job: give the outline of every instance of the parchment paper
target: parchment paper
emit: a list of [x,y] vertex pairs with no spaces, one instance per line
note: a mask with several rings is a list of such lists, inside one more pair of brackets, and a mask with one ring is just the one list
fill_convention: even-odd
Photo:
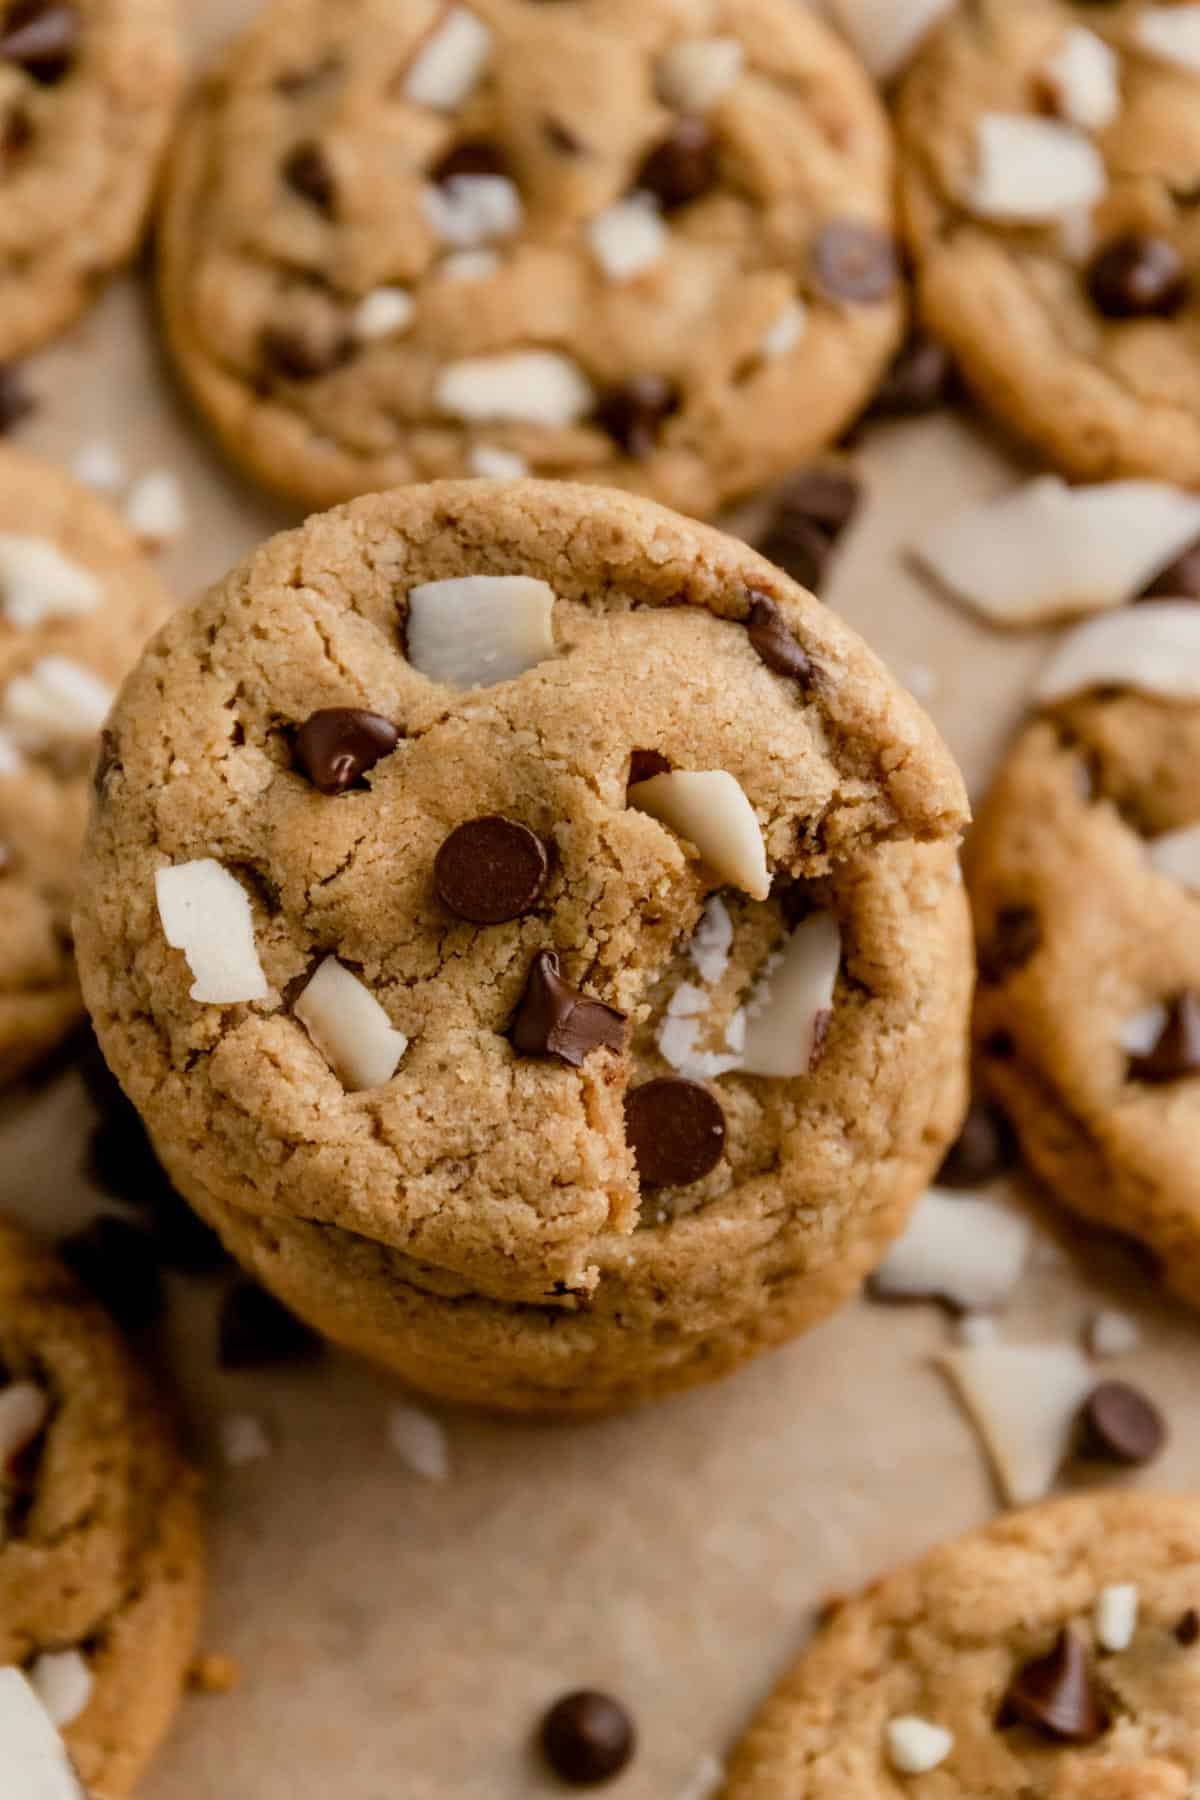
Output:
[[[230,1697],[192,1698],[143,1792],[146,1800],[502,1800],[558,1793],[529,1750],[542,1708],[576,1684],[608,1687],[635,1707],[642,1743],[632,1771],[611,1790],[621,1800],[682,1800],[706,1757],[720,1755],[810,1629],[818,1602],[992,1513],[998,1503],[977,1444],[930,1359],[953,1331],[933,1307],[889,1311],[858,1302],[813,1335],[717,1387],[614,1422],[575,1427],[519,1426],[446,1413],[452,1472],[443,1485],[414,1476],[386,1442],[388,1411],[404,1397],[386,1378],[331,1354],[322,1365],[265,1376],[222,1374],[215,1364],[216,1287],[178,1282],[164,1352],[209,1480],[212,1593],[204,1647],[236,1656],[244,1678]],[[1010,482],[1017,466],[977,426],[944,417],[873,433],[858,456],[872,495],[827,596],[925,697],[978,792],[1023,703],[1046,640],[987,633],[921,583],[897,554],[921,523]],[[135,473],[167,466],[184,481],[192,523],[163,566],[181,597],[217,576],[288,515],[249,493],[221,467],[175,399],[163,370],[142,285],[134,279],[112,291],[72,337],[29,367],[43,407],[19,441],[65,462],[94,438],[119,441]],[[1148,1478],[1164,1488],[1200,1482],[1200,1422],[1194,1402],[1198,1322],[1151,1292],[1134,1266],[1098,1239],[1067,1231],[1058,1249],[1045,1208],[1043,1246],[1003,1326],[1012,1341],[1073,1338],[1100,1304],[1130,1308],[1144,1325],[1143,1347],[1116,1366],[1155,1395],[1174,1426],[1168,1453]],[[80,1173],[91,1111],[70,1072],[7,1097],[0,1106],[0,1206],[53,1229],[88,1217],[99,1199]],[[217,1448],[223,1418],[252,1413],[272,1435],[270,1458],[228,1469]],[[237,0],[190,8],[198,49],[208,47],[249,13]]]

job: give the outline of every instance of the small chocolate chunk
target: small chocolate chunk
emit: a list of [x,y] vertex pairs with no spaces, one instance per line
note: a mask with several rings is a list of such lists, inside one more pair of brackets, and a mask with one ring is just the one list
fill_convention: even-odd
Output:
[[595,415],[597,422],[630,457],[640,461],[654,453],[664,422],[680,409],[681,401],[677,388],[664,378],[653,374],[641,374],[611,388],[602,396]]
[[669,759],[657,750],[647,749],[636,749],[631,753],[628,785],[633,786],[664,773],[670,772],[671,766]]
[[321,709],[309,717],[296,736],[294,750],[296,761],[319,791],[328,795],[339,795],[346,791],[380,760],[393,752],[400,740],[400,732],[390,721],[370,711],[348,708]]
[[979,967],[983,978],[990,983],[998,983],[1022,969],[1039,950],[1042,938],[1039,916],[1033,908],[1023,905],[1011,905],[1000,909],[995,917],[992,932],[988,940],[979,947]]
[[864,304],[878,303],[894,292],[900,280],[900,262],[894,240],[879,228],[858,220],[837,219],[823,227],[812,246],[812,266],[814,279],[822,291],[833,300]]
[[1063,1628],[1050,1652],[1025,1664],[1013,1677],[1002,1704],[999,1725],[1023,1724],[1060,1742],[1087,1744],[1097,1740],[1109,1729],[1110,1715],[1101,1690],[1095,1681],[1084,1644],[1070,1628]]
[[549,875],[549,857],[543,840],[526,825],[502,816],[485,816],[465,823],[452,832],[438,851],[434,867],[435,887],[445,906],[458,917],[484,926],[519,918],[533,909],[543,892]]
[[1184,258],[1170,241],[1142,233],[1130,233],[1105,246],[1093,259],[1086,274],[1087,290],[1094,305],[1103,316],[1116,320],[1175,316],[1187,302],[1192,286]]
[[1016,1148],[1014,1135],[1005,1116],[984,1100],[978,1099],[972,1101],[959,1136],[948,1152],[936,1178],[936,1185],[952,1188],[972,1189],[988,1183],[1009,1169],[1015,1160]]
[[626,1138],[635,1155],[642,1188],[687,1186],[702,1179],[720,1162],[725,1150],[726,1124],[723,1108],[709,1089],[697,1082],[679,1077],[664,1077],[630,1090],[625,1099]]
[[1138,598],[1149,600],[1164,598],[1200,599],[1200,538],[1149,582]]
[[527,985],[512,1022],[510,1035],[514,1048],[524,1054],[555,1057],[573,1067],[581,1067],[589,1054],[598,1048],[624,1049],[627,1038],[626,1015],[585,995],[561,978],[559,956],[552,950],[542,950],[534,956]]
[[628,1712],[618,1701],[600,1692],[580,1691],[569,1694],[555,1704],[546,1715],[541,1728],[541,1743],[546,1760],[556,1775],[567,1784],[578,1787],[596,1786],[611,1780],[627,1767],[635,1750],[635,1728]]
[[854,478],[835,469],[813,468],[800,473],[776,496],[773,509],[758,545],[760,552],[805,587],[818,592],[830,555],[839,537],[853,519],[861,502],[862,488]]
[[777,603],[764,594],[751,590],[752,605],[746,628],[752,646],[764,664],[777,674],[806,684],[812,680],[813,666],[810,658],[797,641]]
[[1085,1402],[1080,1413],[1078,1455],[1087,1460],[1099,1460],[1127,1467],[1142,1467],[1156,1460],[1165,1446],[1167,1437],[1165,1423],[1158,1409],[1148,1397],[1127,1383],[1113,1380],[1100,1383]]
[[773,513],[757,543],[760,553],[809,591],[819,594],[832,548],[832,540],[826,531],[801,515],[781,509]]
[[503,149],[489,139],[467,139],[459,142],[446,151],[430,171],[432,180],[440,185],[459,177],[468,176],[496,176],[509,177],[511,173],[509,161]]
[[676,121],[669,135],[646,155],[635,177],[634,189],[652,194],[667,213],[687,206],[711,191],[719,180],[719,168],[716,140],[709,124],[700,117],[682,117]]
[[0,437],[10,431],[34,411],[36,404],[26,385],[20,372],[16,368],[0,366]]
[[250,1278],[236,1281],[225,1297],[218,1325],[218,1354],[221,1367],[238,1372],[311,1359],[322,1351],[322,1339],[270,1293]]
[[150,1233],[112,1214],[102,1214],[59,1244],[59,1255],[80,1281],[127,1331],[140,1331],[157,1322],[165,1307],[165,1289],[158,1251]]
[[917,417],[939,410],[955,397],[957,390],[957,372],[949,350],[919,329],[911,335],[898,353],[871,403],[870,412],[875,417]]
[[285,327],[267,326],[261,334],[259,346],[263,363],[268,374],[288,381],[303,382],[314,380],[334,372],[350,359],[354,351],[353,341],[349,336],[332,333],[323,339],[314,334]]
[[1156,1043],[1147,1053],[1130,1057],[1129,1074],[1131,1079],[1153,1084],[1168,1084],[1200,1073],[1200,994],[1188,989],[1169,1001],[1168,1017]]
[[282,172],[285,181],[295,193],[309,202],[325,216],[331,218],[335,213],[337,195],[336,180],[326,153],[317,141],[309,141],[296,146],[284,161]]
[[17,0],[5,12],[0,30],[0,59],[14,63],[41,85],[53,85],[62,80],[71,68],[81,37],[81,21],[75,5],[53,3],[49,0]]
[[1185,1648],[1190,1648],[1200,1641],[1200,1611],[1193,1607],[1185,1611],[1174,1628],[1174,1634],[1178,1643]]

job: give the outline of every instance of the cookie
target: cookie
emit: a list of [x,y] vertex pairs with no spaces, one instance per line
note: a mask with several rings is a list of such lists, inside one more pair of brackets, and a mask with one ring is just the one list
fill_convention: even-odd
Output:
[[572,477],[631,488],[700,516],[782,474],[839,434],[866,402],[898,341],[905,306],[893,238],[892,154],[886,118],[865,74],[827,27],[793,0],[582,0],[565,7],[501,0],[449,6],[438,0],[276,0],[209,78],[186,117],[171,163],[161,236],[161,296],[169,341],[189,389],[231,455],[271,488],[314,507],[409,481],[472,475]]
[[355,503],[275,540],[156,638],[112,718],[114,767],[95,811],[77,928],[85,992],[105,1056],[143,1115],[174,1181],[258,1276],[305,1318],[434,1391],[526,1409],[602,1406],[710,1376],[822,1315],[855,1286],[922,1186],[961,1116],[968,949],[953,847],[965,813],[960,779],[931,724],[845,626],[747,547],[634,498],[574,484],[462,482],[399,491]]
[[117,1796],[129,1794],[166,1732],[179,1699],[200,1616],[202,1551],[194,1480],[183,1464],[161,1411],[110,1322],[54,1258],[9,1224],[0,1223],[0,1595],[0,1665],[23,1668],[63,1732],[65,1743],[89,1793]]
[[2,0],[0,7],[0,363],[22,356],[64,330],[88,303],[102,280],[132,255],[142,231],[181,84],[181,54],[173,0]]
[[[1022,732],[1001,768],[970,839],[966,867],[979,943],[978,1038],[984,1077],[1011,1117],[1029,1160],[1058,1196],[1089,1219],[1139,1238],[1158,1254],[1167,1283],[1200,1305],[1200,1079],[1200,1039],[1189,1041],[1193,994],[1200,994],[1200,946],[1196,927],[1200,749],[1200,645],[1161,636],[1175,620],[1197,639],[1194,602],[1133,607],[1078,632],[1067,646],[1109,645],[1081,690],[1054,693],[1041,716]],[[1138,660],[1148,647],[1166,642],[1170,683],[1193,683],[1193,697],[1156,690]]]
[[0,446],[0,1082],[29,1069],[68,1035],[82,1015],[70,933],[70,914],[87,815],[98,736],[118,683],[168,609],[167,597],[135,538],[109,508],[57,469]]
[[1065,1499],[1008,1517],[940,1548],[844,1604],[764,1708],[734,1758],[720,1800],[861,1800],[907,1793],[995,1800],[1186,1800],[1200,1777],[1200,1616],[1200,1503],[1194,1498],[1109,1493]]
[[1200,481],[1200,99],[1200,65],[1189,10],[1124,0],[1119,5],[1068,4],[1063,0],[982,0],[957,10],[925,46],[903,89],[899,111],[902,211],[916,266],[920,307],[928,327],[950,348],[970,386],[995,415],[1067,472],[1085,478],[1143,474],[1191,486]]

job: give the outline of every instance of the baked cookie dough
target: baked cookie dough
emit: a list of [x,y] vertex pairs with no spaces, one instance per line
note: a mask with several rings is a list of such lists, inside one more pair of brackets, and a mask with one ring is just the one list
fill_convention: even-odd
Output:
[[55,1720],[86,1788],[100,1796],[129,1794],[164,1736],[178,1702],[198,1623],[202,1588],[202,1552],[195,1489],[160,1411],[109,1320],[56,1261],[13,1226],[0,1223],[0,1666],[23,1668]]
[[633,488],[700,517],[793,468],[843,429],[866,403],[899,339],[905,305],[893,235],[891,141],[882,108],[863,71],[828,28],[795,0],[575,0],[568,6],[513,1],[275,0],[199,91],[173,152],[161,236],[161,293],[169,341],[188,387],[231,455],[275,491],[315,507],[405,482],[453,476],[569,476]]
[[88,303],[101,281],[132,254],[142,230],[180,88],[181,58],[173,0],[0,0],[0,363],[20,357],[61,332]]
[[721,1800],[881,1800],[902,1794],[969,1800],[1188,1800],[1200,1775],[1200,1501],[1139,1493],[1078,1496],[1011,1516],[935,1551],[844,1604],[762,1711],[734,1758]]
[[973,391],[997,416],[1067,472],[1086,479],[1143,474],[1193,486],[1200,480],[1200,63],[1190,7],[1122,0],[1117,4],[1067,4],[1065,0],[980,0],[957,9],[926,45],[903,89],[899,111],[902,211],[916,265],[920,306],[927,326],[950,348]]
[[826,1313],[859,1283],[936,1165],[961,1116],[969,953],[954,847],[965,813],[960,779],[932,726],[847,627],[747,547],[629,496],[570,484],[461,482],[360,500],[273,541],[157,637],[113,715],[113,767],[94,814],[77,931],[85,993],[105,1056],[145,1118],[173,1180],[263,1281],[309,1321],[434,1392],[528,1411],[598,1408],[711,1377]]
[[[970,839],[965,863],[979,945],[977,1032],[984,1078],[1012,1119],[1031,1164],[1061,1198],[1087,1218],[1139,1238],[1157,1253],[1167,1284],[1200,1305],[1200,933],[1197,929],[1200,844],[1200,625],[1193,602],[1132,607],[1076,634],[1074,642],[1112,645],[1083,691],[1058,695],[1022,733],[1003,764]],[[1193,686],[1193,698],[1138,685],[1138,652],[1159,640],[1166,620],[1178,621],[1194,642],[1170,641],[1168,681]]]
[[167,595],[133,535],[108,507],[52,466],[0,446],[0,1082],[28,1070],[65,1038],[82,1016],[70,930],[70,916],[100,731],[119,682],[168,608]]

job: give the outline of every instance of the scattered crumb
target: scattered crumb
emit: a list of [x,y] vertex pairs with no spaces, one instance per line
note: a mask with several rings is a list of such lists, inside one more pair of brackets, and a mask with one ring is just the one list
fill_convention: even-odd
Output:
[[411,1471],[426,1480],[439,1483],[447,1481],[450,1472],[449,1449],[444,1429],[434,1417],[416,1406],[402,1405],[393,1409],[388,1417],[387,1432],[389,1444]]
[[193,1691],[208,1695],[223,1695],[231,1692],[240,1684],[242,1672],[239,1664],[235,1658],[221,1653],[206,1653],[196,1658],[188,1672],[188,1682]]
[[272,1454],[272,1443],[262,1420],[253,1414],[228,1414],[219,1423],[219,1436],[222,1458],[229,1467],[239,1467],[263,1460]]

